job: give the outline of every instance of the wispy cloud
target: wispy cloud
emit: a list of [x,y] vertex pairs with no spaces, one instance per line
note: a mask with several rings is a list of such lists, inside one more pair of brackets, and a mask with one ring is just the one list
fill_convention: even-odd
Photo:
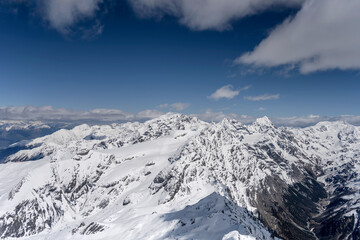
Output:
[[252,101],[262,101],[271,100],[275,100],[280,98],[280,94],[263,94],[265,95],[251,96],[245,96],[244,99]]
[[184,110],[189,107],[190,104],[189,103],[185,103],[180,102],[172,104],[171,103],[171,108],[177,111],[181,111]]
[[[241,89],[236,91],[232,85],[226,85],[218,89],[213,93],[209,96],[208,97],[208,98],[216,100],[223,99],[221,98],[231,99],[238,95],[239,95]],[[242,89],[244,90],[248,89],[247,87],[246,89]]]
[[143,110],[145,111],[140,111],[140,112],[136,114],[136,119],[149,119],[158,117],[164,114],[163,112],[156,110]]
[[360,29],[358,26],[360,19],[360,1],[356,0],[307,0],[300,11],[292,18],[286,20],[272,31],[268,37],[264,40],[252,51],[241,56],[235,60],[236,63],[249,64],[259,67],[273,67],[280,66],[297,65],[302,73],[309,73],[317,71],[332,69],[339,69],[343,70],[352,69],[360,69]]
[[231,25],[232,21],[256,14],[274,6],[299,6],[304,0],[248,0],[245,1],[235,0],[159,0],[129,0],[138,16],[147,18],[152,17],[158,18],[168,14],[179,18],[180,23],[194,30],[216,30],[221,31],[231,29]]
[[160,103],[159,108],[167,108],[177,111],[182,111],[189,107],[190,105],[189,103],[179,102],[171,104],[169,104],[165,103],[167,104],[161,104]]
[[[128,1],[138,16],[142,18],[152,18],[150,17],[160,18],[165,15],[170,15],[179,19],[179,23],[188,27],[194,30],[208,30],[210,29],[220,31],[231,29],[231,22],[236,19],[240,19],[247,16],[256,14],[274,6],[299,6],[305,0],[248,0],[244,1],[234,0],[224,0],[220,1],[216,0],[130,0]],[[31,8],[33,13],[41,16],[50,26],[63,33],[69,33],[72,26],[85,21],[93,20],[98,23],[98,14],[101,10],[104,14],[106,11],[100,7],[109,4],[113,1],[97,0],[2,0],[0,4],[5,3],[15,5],[14,10],[21,4]],[[102,24],[94,24],[100,28],[93,32],[101,32]]]
[[43,18],[49,22],[51,26],[60,31],[67,31],[68,27],[78,22],[88,18],[93,18],[96,12],[99,8],[99,4],[103,1],[101,0],[43,0],[39,1],[43,10],[44,10],[43,14]]
[[160,103],[159,108],[168,108],[169,106],[169,104],[161,104]]
[[64,34],[72,33],[71,27],[81,22],[93,20],[94,24],[88,28],[79,30],[83,30],[84,36],[82,37],[87,37],[92,38],[97,35],[102,33],[103,27],[99,20],[96,19],[97,14],[100,9],[100,6],[103,2],[103,0],[38,0],[34,1],[18,0],[4,0],[3,7],[5,4],[10,5],[15,8],[21,4],[27,6],[33,13],[33,15],[38,15],[51,27]]
[[249,89],[253,86],[249,85],[247,85],[247,86],[240,88],[239,91],[244,91]]

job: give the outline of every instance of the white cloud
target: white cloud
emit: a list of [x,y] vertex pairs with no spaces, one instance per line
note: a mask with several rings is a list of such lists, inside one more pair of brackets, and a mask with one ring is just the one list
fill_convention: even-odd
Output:
[[239,95],[240,90],[234,90],[233,86],[231,85],[226,85],[218,89],[212,94],[207,98],[210,98],[216,100],[223,98],[231,99],[238,95]]
[[71,27],[80,22],[88,20],[95,20],[95,24],[94,24],[88,29],[84,29],[85,35],[93,36],[101,33],[103,29],[103,25],[94,18],[96,18],[96,14],[100,9],[100,4],[103,3],[103,0],[38,0],[34,1],[18,0],[6,0],[5,4],[6,3],[12,4],[16,6],[19,4],[26,4],[26,6],[32,9],[35,14],[40,14],[41,18],[53,28],[62,33],[66,34],[71,32]]
[[171,15],[179,18],[180,23],[194,30],[206,30],[210,29],[219,31],[231,29],[231,22],[237,19],[256,14],[272,7],[279,6],[298,6],[305,0],[129,0],[135,11],[140,17],[161,17],[164,15]]
[[158,117],[164,114],[163,112],[156,110],[146,110],[142,111],[136,114],[136,118],[139,119],[149,119]]
[[265,95],[253,96],[247,96],[243,97],[247,100],[254,101],[262,101],[271,100],[275,100],[280,98],[280,94],[272,94],[274,95],[268,94],[263,94]]
[[159,108],[168,108],[169,106],[169,104],[161,104],[160,103]]
[[66,30],[66,28],[81,20],[94,17],[95,13],[98,9],[98,7],[102,0],[42,0],[42,5],[43,3],[45,13],[44,14],[45,19],[48,20],[51,25],[55,28],[62,31]]
[[190,104],[189,103],[185,103],[180,102],[172,104],[171,103],[171,108],[177,111],[181,111],[184,110],[189,107]]
[[190,104],[189,103],[177,102],[178,103],[169,104],[165,103],[167,104],[161,104],[157,107],[162,108],[169,108],[176,111],[180,111],[184,110],[190,106]]
[[247,86],[240,88],[239,91],[243,91],[247,90],[251,88],[251,85],[247,85]]
[[[301,5],[304,0],[220,0],[128,0],[128,1],[138,16],[147,18],[151,17],[160,18],[165,15],[169,15],[178,18],[180,23],[194,30],[216,30],[221,31],[231,29],[231,25],[233,21],[252,15],[257,14],[273,7],[282,6],[292,7]],[[15,5],[24,4],[31,8],[35,8],[35,12],[39,14],[52,27],[63,33],[71,32],[70,28],[77,23],[89,20],[95,20],[96,24],[93,26],[100,26],[93,32],[101,32],[102,26],[96,19],[97,15],[100,11],[105,12],[100,6],[110,5],[112,1],[96,0],[25,0],[2,0],[2,3],[7,2]]]
[[287,65],[292,64],[299,66],[300,72],[304,73],[332,69],[339,69],[344,70],[360,68],[360,29],[358,25],[360,21],[360,0],[307,0],[301,9],[294,18],[287,19],[286,21],[274,29],[267,38],[260,43],[252,52],[244,54],[234,62],[240,63],[251,64],[262,67],[270,67]]
[[[106,121],[110,121],[118,119],[119,120],[129,120],[134,119],[134,114],[125,112],[121,110],[115,109],[95,109],[88,112],[83,112],[82,115],[84,117],[92,118],[97,119],[101,118],[105,120]],[[56,109],[54,109],[54,112],[56,112]]]
[[258,110],[260,111],[264,111],[266,109],[263,107],[259,107]]

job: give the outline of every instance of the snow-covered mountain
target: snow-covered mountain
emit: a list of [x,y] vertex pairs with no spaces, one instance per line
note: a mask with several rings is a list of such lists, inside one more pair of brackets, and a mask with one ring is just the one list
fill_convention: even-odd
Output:
[[131,123],[96,126],[81,125],[69,130],[60,130],[52,134],[26,142],[23,149],[7,157],[6,162],[0,165],[0,237],[5,238],[44,239],[120,239],[167,239],[360,239],[359,226],[360,182],[358,161],[360,154],[360,128],[341,122],[322,122],[307,128],[276,128],[267,117],[257,119],[252,125],[244,125],[234,120],[225,119],[219,123],[208,123],[186,115],[170,113],[144,123]]
[[16,152],[21,149],[25,142],[35,138],[41,137],[52,133],[60,129],[65,128],[71,128],[75,126],[73,123],[53,122],[49,122],[47,123],[39,121],[26,121],[4,120],[0,120],[0,162],[2,162],[7,156]]
[[39,137],[42,133],[43,135],[51,133],[50,131],[51,127],[39,121],[23,122],[25,121],[14,121],[0,120],[0,149],[8,147],[8,146],[13,143],[21,140]]

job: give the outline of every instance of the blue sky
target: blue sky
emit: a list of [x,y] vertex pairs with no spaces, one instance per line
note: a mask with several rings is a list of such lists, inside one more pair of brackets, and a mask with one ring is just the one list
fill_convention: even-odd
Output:
[[[105,2],[93,0],[97,8],[88,16],[75,18],[65,24],[37,10],[38,6],[13,3],[0,5],[0,106],[48,106],[86,111],[93,109],[119,109],[126,112],[136,113],[145,110],[152,110],[160,112],[173,111],[199,114],[209,111],[231,114],[255,116],[267,115],[272,117],[305,116],[312,114],[325,116],[360,115],[358,105],[360,101],[360,77],[357,65],[349,65],[341,51],[350,52],[339,47],[334,58],[340,61],[332,66],[331,51],[338,45],[329,45],[328,50],[318,50],[314,41],[306,45],[298,43],[300,51],[286,55],[295,48],[297,43],[277,45],[277,36],[281,37],[302,24],[301,13],[311,15],[301,1],[291,6],[274,7],[244,16],[229,12],[220,14],[230,14],[228,22],[211,24],[183,19],[162,5],[150,17],[138,12],[133,4],[141,4],[142,0],[136,1]],[[320,59],[319,63],[292,57],[306,52],[313,48],[316,53],[308,52],[307,59]],[[284,20],[291,16],[296,21],[301,18],[296,26],[284,26]],[[209,97],[222,87],[228,90],[224,95]],[[296,33],[309,31],[300,27]],[[246,52],[252,55],[241,58]],[[277,29],[282,23],[283,29]]]

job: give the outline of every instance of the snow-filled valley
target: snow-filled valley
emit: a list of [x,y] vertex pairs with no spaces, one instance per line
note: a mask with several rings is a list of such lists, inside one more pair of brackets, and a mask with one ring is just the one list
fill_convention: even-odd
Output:
[[267,117],[257,119],[253,124],[245,125],[227,118],[218,123],[208,123],[186,115],[170,113],[141,124],[137,122],[97,126],[80,125],[70,130],[63,129],[49,135],[19,144],[22,150],[8,156],[0,166],[0,237],[10,239],[257,239],[359,239],[360,179],[359,175],[360,137],[360,128],[343,122],[322,122],[308,128],[276,128]]

